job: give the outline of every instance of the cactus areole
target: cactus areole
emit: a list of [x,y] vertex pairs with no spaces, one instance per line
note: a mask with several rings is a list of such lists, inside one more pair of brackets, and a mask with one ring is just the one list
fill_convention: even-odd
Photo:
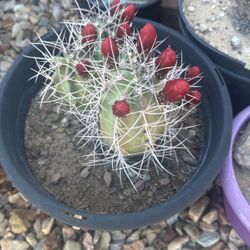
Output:
[[[153,164],[154,168],[167,171],[166,167],[162,165],[162,160],[166,156],[170,157],[179,148],[178,131],[188,114],[194,112],[194,108],[201,100],[201,93],[194,89],[202,77],[199,67],[191,67],[178,58],[182,51],[176,51],[168,46],[159,52],[161,41],[157,41],[157,31],[153,24],[148,23],[138,30],[132,29],[132,23],[136,10],[134,4],[124,5],[118,0],[114,0],[109,10],[103,12],[91,13],[85,18],[79,22],[67,22],[67,27],[70,34],[68,43],[63,42],[58,33],[58,39],[55,43],[55,48],[61,52],[60,56],[44,52],[44,58],[41,62],[37,61],[39,72],[46,80],[46,87],[42,95],[42,99],[48,99],[57,103],[67,111],[76,116],[81,123],[83,128],[78,134],[84,145],[95,145],[95,149],[101,150],[103,163],[112,163],[113,169],[123,173],[130,179],[136,176],[144,179],[148,167],[144,168],[144,163],[147,167]],[[50,70],[45,67],[44,61],[50,64]],[[135,162],[131,161],[134,156],[141,158]],[[93,159],[92,165],[97,164]],[[54,93],[47,95],[48,91]],[[185,114],[181,115],[185,109]]]

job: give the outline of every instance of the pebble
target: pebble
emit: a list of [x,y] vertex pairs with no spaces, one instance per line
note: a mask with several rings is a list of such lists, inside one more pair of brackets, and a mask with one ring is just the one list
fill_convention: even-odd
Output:
[[30,246],[35,247],[36,246],[38,242],[37,243],[37,239],[36,239],[34,234],[30,232],[31,233],[28,233],[25,238],[25,239],[28,243]]
[[102,234],[103,233],[99,230],[97,230],[94,232],[94,235],[93,240],[95,246],[98,242]]
[[188,6],[187,10],[190,12],[194,12],[196,10],[194,6],[190,5],[191,6]]
[[113,231],[111,232],[112,238],[112,240],[115,241],[124,241],[126,237],[127,236],[120,231]]
[[197,243],[203,247],[210,247],[216,243],[220,240],[220,237],[218,233],[216,232],[207,232],[203,231],[200,235],[199,240],[198,238]]
[[86,231],[83,235],[82,245],[83,245],[84,250],[94,250],[94,247],[93,238],[91,234],[87,232]]
[[76,234],[74,229],[73,228],[68,226],[64,226],[62,229],[63,240],[66,242],[68,239],[75,239]]
[[16,234],[20,234],[26,232],[28,229],[23,220],[19,215],[13,212],[12,214],[11,212],[11,216],[9,220],[11,231]]
[[138,240],[130,244],[126,244],[123,246],[123,250],[144,250],[145,246],[144,248],[144,244],[142,240]]
[[81,250],[81,244],[79,242],[71,240],[68,240],[65,244],[63,248],[63,250]]
[[232,243],[238,247],[245,244],[244,243],[244,242],[240,237],[237,232],[233,229],[232,228],[229,234],[229,239]]
[[134,241],[139,240],[139,233],[140,232],[136,231],[134,232],[126,239],[126,243],[132,243]]
[[207,224],[211,224],[218,219],[218,213],[216,209],[213,209],[213,210],[209,212],[202,217],[202,221]]
[[18,193],[8,196],[8,199],[9,203],[14,204],[16,204],[16,206],[21,208],[25,208],[29,205],[28,203],[21,194],[22,193]]
[[179,215],[180,214],[176,214],[172,216],[166,220],[167,224],[170,225],[174,224],[178,219]]
[[150,233],[146,235],[147,243],[148,245],[152,245],[156,238],[157,238],[157,234],[153,233]]
[[100,248],[103,250],[108,250],[109,248],[110,243],[111,239],[110,233],[106,231],[104,231],[101,236],[100,241]]
[[241,41],[239,37],[235,36],[233,38],[232,36],[231,43],[231,44],[234,50],[235,49],[236,50],[241,48]]
[[202,231],[210,232],[214,232],[218,229],[218,225],[216,224],[207,224],[203,222],[200,221],[199,224],[200,229],[204,230]]
[[43,220],[41,228],[42,233],[45,233],[43,234],[48,235],[50,233],[54,223],[54,218],[48,217],[47,218]]
[[193,205],[190,208],[188,214],[189,218],[195,222],[195,223],[198,222],[203,213],[207,206],[209,202],[209,198],[206,196],[205,196]]
[[183,229],[190,238],[192,241],[196,242],[198,239],[200,234],[199,230],[196,225],[192,224],[186,224]]
[[190,153],[186,151],[182,151],[181,154],[182,160],[186,163],[192,166],[193,166],[197,165],[198,161],[191,155],[190,154]]
[[14,240],[6,238],[7,239],[4,239],[0,240],[0,242],[1,250],[27,250],[29,247],[28,243],[24,242],[26,241],[20,240]]
[[189,240],[188,236],[183,236],[179,237],[175,239],[169,243],[167,249],[170,250],[176,250],[181,249],[184,244],[189,241]]
[[225,243],[223,242],[218,242],[218,243],[211,247],[210,250],[223,250],[225,247]]
[[6,231],[8,227],[9,222],[8,221],[6,218],[5,220],[3,220],[0,224],[0,236],[3,237],[4,236]]
[[5,217],[4,215],[0,210],[0,224],[4,221]]
[[104,177],[103,176],[106,186],[109,187],[110,187],[112,182],[112,174],[109,172],[105,172]]
[[85,179],[89,177],[87,176],[89,176],[91,167],[89,166],[87,167],[86,167],[81,171],[80,176]]

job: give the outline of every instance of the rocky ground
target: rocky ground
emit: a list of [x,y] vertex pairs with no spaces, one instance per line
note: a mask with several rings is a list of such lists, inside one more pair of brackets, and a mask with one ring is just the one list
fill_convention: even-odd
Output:
[[[27,202],[8,180],[2,168],[0,166],[0,249],[5,250],[27,250],[31,249],[40,250],[44,249],[49,250],[57,249],[68,250],[89,250],[94,249],[107,250],[105,249],[115,250],[121,249],[128,250],[156,250],[165,249],[174,250],[181,249],[185,250],[196,249],[204,249],[219,250],[223,249],[236,250],[234,249],[246,250],[250,248],[246,247],[235,231],[229,224],[225,216],[222,201],[221,187],[217,184],[214,184],[210,191],[195,204],[178,214],[167,220],[155,225],[135,230],[115,231],[111,232],[103,231],[85,231],[63,224],[40,211]],[[56,0],[0,0],[0,80],[1,80],[19,52],[26,43],[28,39],[32,40],[36,38],[35,31],[42,35],[48,31],[50,25],[54,25],[60,20],[74,16],[76,12],[69,10],[72,5],[72,0],[54,1]]]

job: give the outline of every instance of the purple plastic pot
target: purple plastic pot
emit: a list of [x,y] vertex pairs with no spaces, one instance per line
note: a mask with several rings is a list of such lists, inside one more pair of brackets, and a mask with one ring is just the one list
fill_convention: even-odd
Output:
[[233,127],[231,143],[229,153],[226,159],[225,164],[220,176],[223,190],[224,192],[224,204],[226,212],[228,219],[243,240],[250,246],[250,205],[245,198],[242,193],[238,184],[234,173],[233,162],[233,148],[235,139],[240,130],[245,123],[250,120],[250,106],[249,106],[238,114],[235,118],[233,123]]

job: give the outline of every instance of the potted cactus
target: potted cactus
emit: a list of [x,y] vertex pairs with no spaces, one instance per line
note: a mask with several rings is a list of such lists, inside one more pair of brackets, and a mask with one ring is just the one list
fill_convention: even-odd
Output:
[[[91,11],[86,15],[81,14],[81,20],[66,21],[63,27],[50,33],[26,49],[7,75],[1,86],[0,108],[0,142],[1,162],[12,180],[25,196],[36,205],[50,214],[70,224],[93,229],[116,229],[136,227],[155,222],[171,215],[192,202],[202,194],[217,175],[226,154],[231,128],[231,110],[227,91],[210,61],[195,47],[185,42],[179,34],[161,25],[141,19],[134,19],[135,6],[129,7],[115,0],[105,11]],[[67,138],[59,139],[60,145],[55,141],[62,135],[48,138],[52,131],[63,132],[52,124],[48,124],[49,130],[44,130],[44,123],[51,117],[51,113],[41,114],[47,105],[57,106],[63,114],[67,114],[76,126],[73,132],[77,140],[76,148],[70,146],[72,155],[67,155],[68,151],[60,152],[64,146],[73,145]],[[198,149],[194,163],[181,164],[180,151],[192,156],[193,150],[191,144]],[[45,153],[46,160],[54,156],[59,162],[42,163],[37,165],[33,159],[39,160]],[[81,154],[81,169],[69,160]],[[119,180],[111,184],[105,172],[115,174],[114,180]],[[52,173],[57,173],[53,178],[53,183],[42,183]],[[180,184],[170,184],[173,180],[187,174]],[[89,174],[79,177],[81,172],[87,170],[96,172],[96,176]],[[41,109],[34,109],[37,99],[42,103]],[[68,170],[64,177],[59,176],[61,169]],[[61,160],[64,156],[67,160],[66,165],[61,167]],[[77,205],[78,201],[92,206],[82,207]],[[190,137],[200,131],[202,127],[203,135]],[[44,146],[49,145],[50,151],[46,153]],[[108,186],[102,183],[102,174]],[[40,139],[35,136],[41,130]],[[191,137],[196,143],[189,142]],[[59,148],[55,152],[55,144]],[[42,173],[41,179],[37,172]],[[57,189],[57,195],[52,191]],[[168,41],[164,40],[169,35]]]

